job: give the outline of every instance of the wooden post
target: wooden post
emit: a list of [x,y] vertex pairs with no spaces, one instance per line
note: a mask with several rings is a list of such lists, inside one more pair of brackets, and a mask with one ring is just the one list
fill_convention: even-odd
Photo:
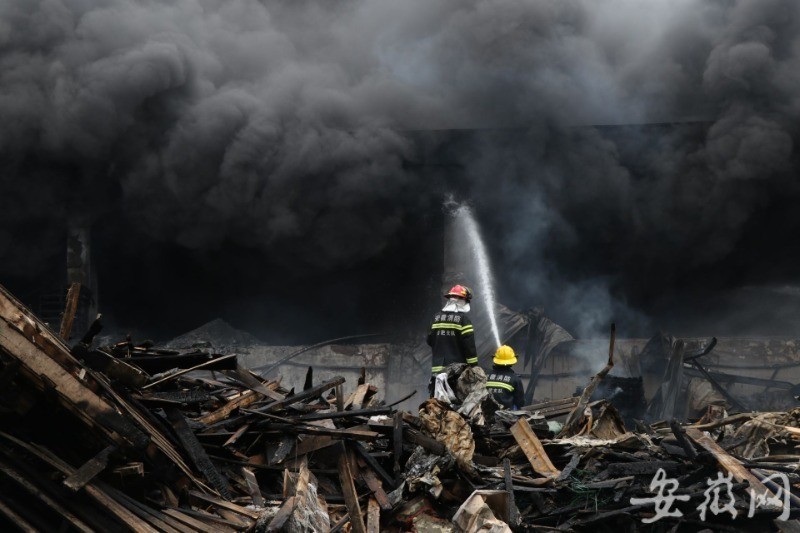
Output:
[[340,448],[341,452],[338,461],[338,472],[343,494],[350,519],[351,526],[354,533],[366,533],[366,527],[364,523],[358,498],[354,483],[353,475],[350,467],[349,452],[345,443],[341,443]]
[[519,520],[519,512],[515,503],[515,499],[511,474],[510,460],[506,458],[503,459],[504,479],[505,490],[508,492],[507,506],[507,513],[509,524],[513,526],[517,524]]
[[402,453],[403,435],[403,423],[402,412],[398,412],[394,414],[393,435],[393,444],[394,466],[394,471],[395,475],[399,475],[401,471],[400,461]]
[[368,501],[367,514],[367,524],[366,528],[368,533],[380,533],[380,507],[376,499],[371,497]]
[[78,305],[81,286],[80,282],[76,282],[71,284],[67,292],[65,308],[60,327],[60,337],[66,341],[68,341],[73,325],[74,320]]

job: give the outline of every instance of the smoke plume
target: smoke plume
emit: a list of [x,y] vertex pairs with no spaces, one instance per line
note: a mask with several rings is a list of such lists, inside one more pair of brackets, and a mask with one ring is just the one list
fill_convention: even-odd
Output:
[[[699,289],[713,297],[744,286],[792,284],[797,249],[781,228],[798,226],[796,143],[800,105],[800,6],[794,0],[687,0],[644,2],[629,0],[346,0],[341,2],[213,0],[5,0],[0,7],[0,255],[6,275],[37,275],[59,249],[64,220],[78,215],[98,226],[119,224],[138,233],[129,246],[174,246],[206,253],[232,244],[260,251],[269,263],[295,276],[324,276],[380,261],[451,189],[471,202],[489,240],[502,300],[515,307],[542,305],[582,336],[603,331],[614,317],[624,332],[640,334],[665,321]],[[458,141],[450,135],[425,136],[421,131],[473,129]],[[425,265],[414,246],[402,251],[411,264]],[[392,269],[401,284],[407,263]]]

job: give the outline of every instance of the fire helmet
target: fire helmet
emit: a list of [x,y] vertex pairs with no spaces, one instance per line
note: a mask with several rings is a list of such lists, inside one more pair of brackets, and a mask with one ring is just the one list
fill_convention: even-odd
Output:
[[502,365],[509,366],[515,364],[517,360],[514,350],[510,346],[502,345],[497,350],[493,359],[493,362],[498,365]]
[[465,286],[459,285],[454,285],[444,296],[447,298],[460,298],[464,300],[468,303],[470,302],[473,296],[473,293],[471,289]]

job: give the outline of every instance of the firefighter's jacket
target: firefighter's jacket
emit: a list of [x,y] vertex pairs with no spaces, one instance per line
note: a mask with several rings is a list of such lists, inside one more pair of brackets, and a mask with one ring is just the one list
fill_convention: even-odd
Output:
[[495,364],[487,377],[486,387],[493,395],[494,399],[500,403],[507,409],[522,408],[524,400],[524,393],[522,381],[516,373],[512,370],[511,366]]
[[466,313],[458,311],[439,311],[434,317],[427,340],[432,349],[433,356],[432,363],[432,373],[436,374],[441,372],[449,365],[453,363],[466,363],[472,365],[477,364],[477,358],[473,326]]

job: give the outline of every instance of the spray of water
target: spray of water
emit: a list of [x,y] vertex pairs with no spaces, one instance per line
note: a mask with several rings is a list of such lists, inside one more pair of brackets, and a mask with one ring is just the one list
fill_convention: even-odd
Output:
[[471,245],[477,269],[480,294],[486,303],[492,333],[497,347],[501,345],[499,330],[495,316],[496,302],[494,285],[487,252],[479,231],[477,223],[471,210],[468,205],[460,205],[454,212],[454,216],[462,222]]

